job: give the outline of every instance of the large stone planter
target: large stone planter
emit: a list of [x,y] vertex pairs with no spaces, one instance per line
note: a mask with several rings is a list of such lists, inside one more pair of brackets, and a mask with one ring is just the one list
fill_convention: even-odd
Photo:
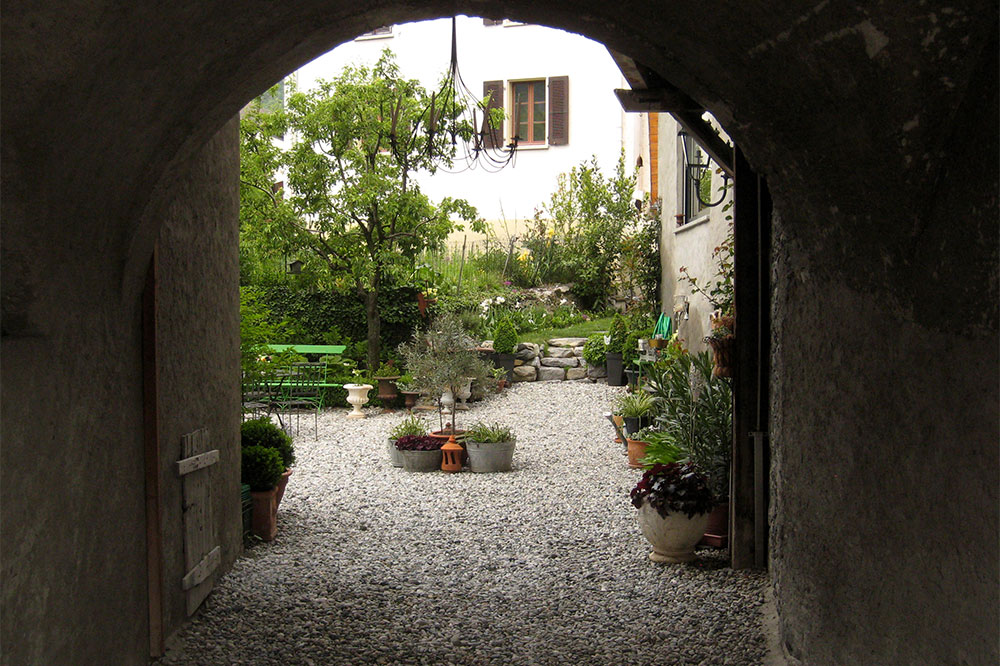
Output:
[[442,453],[439,449],[429,451],[408,451],[410,450],[398,451],[401,455],[403,469],[410,472],[431,472],[440,470],[442,461]]
[[693,549],[703,536],[709,517],[709,513],[697,514],[689,519],[685,513],[671,512],[664,519],[648,502],[644,502],[638,509],[637,517],[642,533],[654,548],[649,555],[650,560],[659,563],[678,563],[691,561],[695,557]]
[[465,445],[468,457],[469,470],[476,473],[506,472],[512,469],[512,460],[516,442],[483,443],[466,440]]
[[391,464],[394,467],[403,467],[402,452],[397,449],[395,445],[395,439],[391,438],[387,438],[388,446],[388,451]]

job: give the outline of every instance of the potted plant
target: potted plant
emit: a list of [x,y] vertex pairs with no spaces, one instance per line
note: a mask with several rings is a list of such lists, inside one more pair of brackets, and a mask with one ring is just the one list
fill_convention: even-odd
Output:
[[[484,383],[492,376],[490,367],[478,357],[473,341],[454,314],[443,313],[432,320],[425,330],[416,332],[410,342],[400,345],[399,351],[413,377],[414,388],[430,395],[441,396],[447,394],[454,396],[472,380]],[[454,419],[445,429],[440,398],[438,398],[440,433],[446,436],[461,434]]]
[[403,467],[406,471],[415,472],[430,472],[440,469],[442,461],[442,455],[441,448],[445,441],[440,439],[424,435],[406,435],[395,440],[395,447],[399,452]]
[[[724,545],[728,530],[728,506],[733,431],[731,387],[728,380],[715,376],[711,357],[707,351],[694,354],[680,353],[667,364],[655,363],[650,369],[650,386],[657,401],[658,414],[656,420],[658,429],[670,433],[674,444],[685,452],[686,456],[707,474],[713,495],[718,501],[711,520],[712,527],[707,536],[716,545]],[[647,459],[651,451],[647,447]]]
[[626,434],[630,435],[651,424],[656,405],[654,398],[643,389],[635,392],[622,395],[618,398],[614,413],[622,415]]
[[388,439],[388,450],[392,466],[397,467],[403,467],[403,459],[400,451],[396,446],[396,442],[401,438],[405,436],[427,436],[427,429],[424,423],[420,419],[412,415],[398,424],[390,431]]
[[400,379],[401,375],[393,360],[391,359],[381,364],[373,377],[378,383],[378,398],[385,403],[390,402],[398,397],[398,389],[396,384],[396,380]]
[[736,352],[735,335],[733,331],[733,317],[727,317],[715,312],[711,317],[711,333],[704,338],[713,351],[713,376],[731,378],[736,364]]
[[598,333],[588,337],[584,345],[582,353],[584,359],[588,365],[588,377],[595,379],[606,376],[606,345],[604,339],[604,334]]
[[507,370],[501,367],[493,369],[493,377],[496,382],[496,392],[499,393],[507,386]]
[[476,422],[466,430],[465,446],[468,454],[468,462],[470,471],[478,473],[506,472],[511,470],[512,460],[517,438],[510,427],[499,423]]
[[507,381],[511,382],[513,378],[512,376],[515,360],[515,352],[517,344],[517,331],[509,317],[505,316],[498,321],[494,331],[494,338],[493,343],[499,366],[505,370]]
[[714,499],[705,476],[693,462],[674,462],[665,464],[656,464],[646,471],[630,494],[633,505],[639,510],[637,516],[642,532],[654,548],[649,557],[653,562],[664,563],[688,562],[694,558],[694,548],[704,533],[710,511],[714,505]]
[[713,309],[710,316],[711,334],[704,339],[712,348],[715,360],[715,377],[731,377],[735,363],[735,319],[734,296],[734,239],[732,221],[730,224],[728,234],[724,241],[712,251],[712,257],[716,264],[716,273],[714,279],[701,285],[696,277],[691,276],[685,267],[680,267],[681,279],[691,286],[692,293],[698,293],[707,299]]
[[277,508],[277,484],[283,472],[283,466],[279,453],[274,449],[256,445],[241,448],[241,482],[250,486],[252,506],[252,532],[263,541],[270,541],[275,538],[277,530],[276,518]]
[[294,448],[292,438],[267,417],[261,417],[243,422],[241,426],[241,447],[254,446],[262,446],[276,451],[279,456],[283,471],[277,483],[276,506],[280,506],[295,460]]
[[413,377],[409,372],[405,372],[396,381],[396,385],[399,391],[404,397],[404,405],[407,409],[411,409],[415,406],[420,395],[419,391],[413,389]]
[[620,314],[616,314],[613,319],[606,347],[606,354],[607,382],[609,386],[625,386],[625,380],[623,370],[623,352],[626,333],[625,321]]

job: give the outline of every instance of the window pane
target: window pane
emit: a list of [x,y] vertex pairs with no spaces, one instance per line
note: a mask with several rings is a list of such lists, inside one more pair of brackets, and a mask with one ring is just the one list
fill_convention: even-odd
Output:
[[534,83],[534,100],[536,103],[540,102],[544,104],[545,100],[545,81],[539,81]]

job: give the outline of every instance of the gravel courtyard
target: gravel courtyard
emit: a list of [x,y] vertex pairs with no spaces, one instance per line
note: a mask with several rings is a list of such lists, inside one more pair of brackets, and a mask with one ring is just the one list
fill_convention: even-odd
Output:
[[[172,640],[162,664],[716,664],[759,664],[764,660],[765,644],[760,615],[767,575],[728,569],[724,552],[699,549],[699,558],[690,565],[655,565],[646,558],[650,548],[640,533],[628,495],[640,472],[630,469],[602,414],[623,389],[584,382],[521,383],[458,414],[459,428],[479,419],[512,423],[518,436],[513,472],[502,474],[409,473],[388,464],[386,435],[407,413],[370,411],[367,420],[348,420],[346,409],[329,410],[321,416],[315,441],[312,417],[303,416],[296,443],[297,462],[278,515],[277,540],[253,546],[218,583],[199,615]],[[436,412],[423,416],[436,430]]]

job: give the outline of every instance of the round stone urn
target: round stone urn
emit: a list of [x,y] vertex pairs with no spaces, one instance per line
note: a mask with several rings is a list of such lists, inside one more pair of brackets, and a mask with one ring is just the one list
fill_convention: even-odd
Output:
[[654,548],[649,555],[650,560],[659,563],[678,563],[691,561],[695,557],[694,548],[704,534],[710,513],[697,514],[689,519],[685,513],[671,512],[664,518],[648,502],[644,502],[638,509],[637,517],[642,533]]
[[347,402],[353,406],[353,411],[348,414],[348,418],[354,419],[365,418],[365,414],[361,411],[361,406],[365,404],[368,400],[368,392],[373,389],[373,385],[363,384],[345,384],[344,387],[348,392]]

